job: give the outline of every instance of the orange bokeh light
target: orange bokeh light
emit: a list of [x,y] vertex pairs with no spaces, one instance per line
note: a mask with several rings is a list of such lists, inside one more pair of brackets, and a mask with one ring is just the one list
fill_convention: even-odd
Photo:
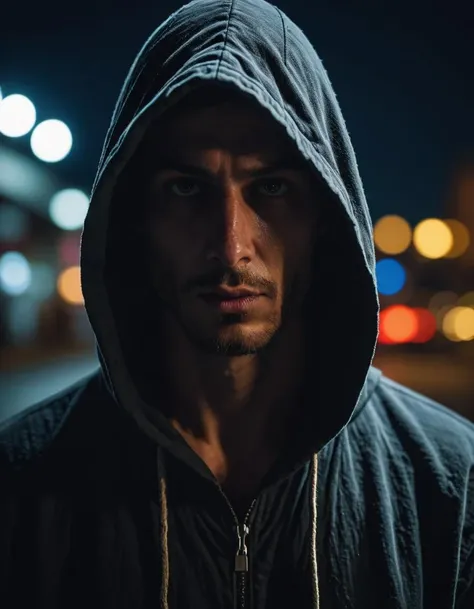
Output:
[[380,315],[380,327],[379,342],[383,344],[391,344],[411,342],[417,335],[419,330],[419,318],[417,312],[410,308],[404,305],[393,305],[383,310]]
[[57,288],[60,295],[68,304],[77,305],[83,305],[84,303],[81,286],[80,266],[73,266],[62,271],[57,280]]

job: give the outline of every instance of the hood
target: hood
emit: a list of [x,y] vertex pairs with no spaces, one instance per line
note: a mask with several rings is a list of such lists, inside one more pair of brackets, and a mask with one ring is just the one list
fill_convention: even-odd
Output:
[[211,83],[231,87],[252,98],[279,123],[322,182],[331,219],[328,234],[317,248],[314,279],[308,298],[308,378],[312,379],[304,398],[305,424],[301,426],[299,444],[308,448],[308,454],[315,454],[348,424],[362,403],[378,333],[378,306],[371,221],[351,141],[334,92],[322,62],[303,32],[276,7],[262,0],[195,0],[175,12],[153,32],[134,61],[118,99],[102,152],[82,236],[81,255],[81,277],[86,309],[96,338],[103,373],[116,401],[131,415],[144,433],[182,459],[190,459],[184,443],[159,410],[159,386],[149,391],[153,372],[149,355],[156,357],[157,337],[150,352],[150,289],[140,263],[140,247],[131,235],[136,204],[121,195],[121,180],[150,125],[193,89]]

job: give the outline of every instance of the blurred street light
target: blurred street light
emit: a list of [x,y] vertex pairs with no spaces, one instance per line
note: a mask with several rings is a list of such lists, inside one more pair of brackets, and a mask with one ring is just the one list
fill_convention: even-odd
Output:
[[451,230],[447,224],[441,220],[434,218],[429,218],[419,223],[414,230],[413,238],[414,244],[418,252],[423,256],[430,259],[438,259],[444,257],[452,248],[454,239]]
[[82,227],[89,207],[89,198],[83,191],[69,187],[58,192],[52,197],[49,207],[49,213],[52,220],[59,228],[66,230],[76,230]]
[[399,254],[405,251],[410,246],[412,237],[412,230],[408,222],[402,217],[395,215],[387,215],[382,218],[375,224],[374,231],[374,240],[377,247],[380,251],[386,254],[393,255]]
[[12,94],[0,100],[0,131],[3,135],[14,138],[26,135],[34,126],[36,119],[36,111],[32,102],[25,96],[18,94]]
[[59,294],[63,300],[72,305],[81,305],[84,303],[81,286],[80,273],[80,266],[74,266],[66,269],[59,276],[57,284]]
[[31,137],[31,147],[34,154],[42,161],[53,163],[63,160],[70,152],[72,145],[72,135],[66,124],[61,121],[55,119],[51,119],[42,122],[37,125],[33,131]]
[[30,285],[31,281],[31,268],[26,258],[20,252],[10,251],[3,254],[0,258],[0,287],[3,292],[11,296],[18,296],[24,293]]

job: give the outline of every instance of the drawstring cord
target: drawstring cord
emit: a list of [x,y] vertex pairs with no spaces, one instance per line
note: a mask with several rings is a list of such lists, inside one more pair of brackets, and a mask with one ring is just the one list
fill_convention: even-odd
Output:
[[318,574],[317,555],[317,492],[318,470],[318,455],[314,453],[312,460],[311,491],[311,570],[313,590],[313,603],[314,609],[320,609],[319,580]]
[[166,478],[161,457],[158,449],[158,469],[159,483],[160,505],[160,531],[161,553],[161,563],[162,575],[161,588],[160,609],[169,609],[168,597],[169,591],[170,568],[169,565],[168,530],[168,508],[167,497]]
[[[168,532],[168,511],[166,481],[160,457],[158,454],[159,489],[160,493],[160,527],[162,578],[160,609],[169,609],[168,597],[170,572],[169,565]],[[313,594],[313,601],[314,609],[320,609],[319,583],[318,574],[316,543],[317,537],[317,492],[318,470],[318,455],[314,454],[312,460],[311,485],[311,567]]]

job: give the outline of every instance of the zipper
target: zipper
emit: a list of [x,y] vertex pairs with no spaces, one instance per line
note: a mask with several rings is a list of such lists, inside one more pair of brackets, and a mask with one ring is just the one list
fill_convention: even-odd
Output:
[[239,523],[237,526],[238,546],[235,557],[234,572],[234,605],[235,609],[248,609],[249,605],[249,587],[250,583],[249,578],[248,552],[246,542],[249,531],[248,525]]
[[234,571],[233,575],[234,591],[234,609],[251,609],[250,604],[250,579],[247,540],[250,531],[249,520],[258,499],[254,499],[247,512],[242,523],[239,520],[230,502],[225,494],[219,486],[221,492],[229,507],[233,516],[235,524],[235,530],[237,538],[237,548],[234,560]]
[[237,542],[238,542],[234,565],[234,605],[235,609],[250,609],[250,577],[248,556],[247,539],[250,531],[249,522],[250,517],[256,502],[255,498],[246,514],[243,522],[239,523],[234,511],[232,509],[236,524]]

